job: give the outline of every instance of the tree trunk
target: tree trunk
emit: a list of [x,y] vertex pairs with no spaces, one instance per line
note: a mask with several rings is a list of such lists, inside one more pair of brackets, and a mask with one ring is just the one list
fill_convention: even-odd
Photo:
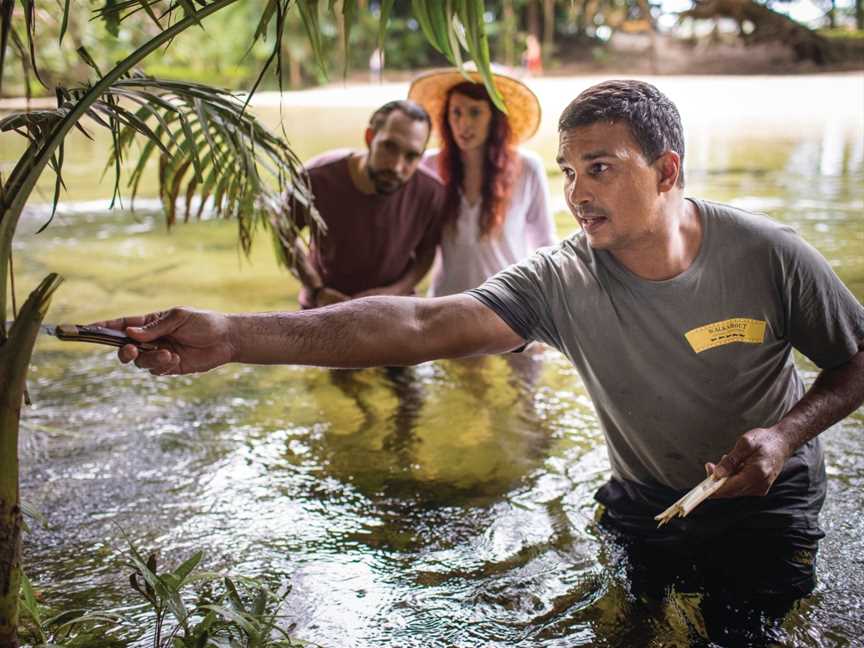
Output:
[[505,65],[511,67],[515,66],[516,62],[515,43],[516,39],[517,25],[516,16],[513,5],[513,0],[503,0],[502,17],[503,58]]
[[540,42],[542,38],[541,27],[537,2],[540,0],[531,0],[527,5],[527,29],[528,33],[533,34]]
[[721,17],[727,17],[736,20],[741,27],[746,21],[753,25],[752,33],[746,34],[742,31],[742,38],[746,43],[769,42],[777,42],[792,48],[798,61],[808,60],[821,65],[837,60],[839,54],[828,40],[788,17],[750,0],[697,0],[691,9],[681,13],[681,17],[688,17],[702,19],[715,19]]
[[650,5],[647,0],[638,0],[638,4],[644,20],[647,22],[649,32],[650,44],[650,56],[651,70],[652,74],[659,74],[659,68],[657,50],[657,37],[653,22]]
[[555,31],[555,0],[544,0],[543,5],[543,44],[542,49],[544,58],[549,58],[554,54]]
[[855,5],[856,29],[859,30],[864,30],[864,0],[856,0]]
[[[0,648],[17,648],[18,604],[21,573],[20,563],[22,518],[19,493],[18,432],[26,375],[36,337],[53,293],[62,281],[55,273],[45,278],[24,304],[9,333],[9,337],[0,344]],[[0,258],[0,263],[8,263],[8,258]],[[8,257],[8,252],[0,257]]]

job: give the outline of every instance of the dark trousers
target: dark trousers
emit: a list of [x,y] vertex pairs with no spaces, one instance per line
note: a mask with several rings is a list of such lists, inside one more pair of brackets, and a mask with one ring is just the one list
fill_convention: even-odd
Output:
[[701,611],[709,640],[723,646],[767,646],[779,630],[780,624],[797,600],[811,593],[816,584],[815,562],[819,540],[825,536],[815,521],[824,498],[824,480],[820,471],[815,471],[819,478],[814,484],[812,468],[791,460],[768,496],[706,501],[687,518],[674,520],[659,529],[653,517],[683,494],[667,489],[611,480],[598,491],[596,497],[604,507],[599,526],[621,551],[632,594],[638,598],[661,599],[672,591],[701,594]]

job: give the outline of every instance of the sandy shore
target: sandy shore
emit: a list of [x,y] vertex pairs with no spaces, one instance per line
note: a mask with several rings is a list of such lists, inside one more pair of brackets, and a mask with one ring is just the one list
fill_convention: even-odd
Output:
[[[864,130],[864,71],[813,75],[763,76],[636,76],[658,86],[677,103],[686,125],[698,125],[723,123],[735,128],[757,128],[761,130],[778,131],[824,123],[828,119],[837,124]],[[251,103],[257,107],[276,107],[280,102],[289,107],[358,107],[373,108],[392,99],[407,96],[408,82],[390,82],[378,84],[335,82],[325,86],[299,91],[257,93]],[[590,85],[611,77],[589,75],[585,76],[531,78],[524,80],[539,97],[544,113],[544,128],[554,127],[554,119],[574,96]],[[26,108],[24,99],[0,99],[0,110],[22,110]],[[38,99],[31,104],[32,109],[54,107],[53,99]]]
[[[791,128],[823,124],[827,120],[864,131],[864,72],[850,72],[819,75],[761,76],[642,76],[636,77],[655,84],[677,104],[687,126],[721,122],[735,128],[752,128],[758,126],[759,130],[787,131]],[[408,82],[375,84],[337,83],[313,89],[282,93],[281,100],[285,106],[300,107],[340,106],[373,108],[389,100],[407,96]],[[612,77],[604,76],[576,76],[525,79],[526,84],[538,95],[545,114],[544,125],[548,126],[551,115],[556,117],[579,92],[593,84]],[[260,92],[252,100],[253,105],[263,107],[279,106],[280,96],[278,92]]]

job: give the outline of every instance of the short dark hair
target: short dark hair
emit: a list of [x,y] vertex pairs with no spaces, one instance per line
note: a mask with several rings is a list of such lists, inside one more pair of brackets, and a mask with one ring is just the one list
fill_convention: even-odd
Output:
[[683,162],[685,150],[683,131],[680,115],[674,103],[654,86],[645,82],[633,80],[611,80],[590,87],[578,95],[564,110],[559,120],[559,131],[588,126],[598,122],[626,122],[634,138],[639,145],[646,160],[653,162],[665,151],[672,150],[679,154],[682,162],[677,184],[680,188],[684,186]]
[[408,100],[395,100],[387,103],[378,108],[370,117],[369,126],[376,134],[384,125],[389,115],[396,110],[400,111],[410,119],[414,121],[421,121],[425,123],[430,133],[432,126],[430,116],[424,108],[415,102]]

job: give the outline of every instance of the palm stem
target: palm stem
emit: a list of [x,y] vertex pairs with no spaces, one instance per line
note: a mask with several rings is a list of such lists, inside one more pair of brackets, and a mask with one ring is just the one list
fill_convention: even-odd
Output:
[[0,327],[4,327],[7,306],[8,260],[15,231],[22,210],[42,172],[67,134],[87,111],[105,92],[111,85],[133,69],[143,59],[186,29],[199,23],[201,19],[239,0],[216,0],[210,4],[179,21],[140,47],[120,62],[94,84],[74,105],[68,114],[54,125],[48,138],[40,145],[31,145],[14,168],[3,191],[0,209],[0,316]]

